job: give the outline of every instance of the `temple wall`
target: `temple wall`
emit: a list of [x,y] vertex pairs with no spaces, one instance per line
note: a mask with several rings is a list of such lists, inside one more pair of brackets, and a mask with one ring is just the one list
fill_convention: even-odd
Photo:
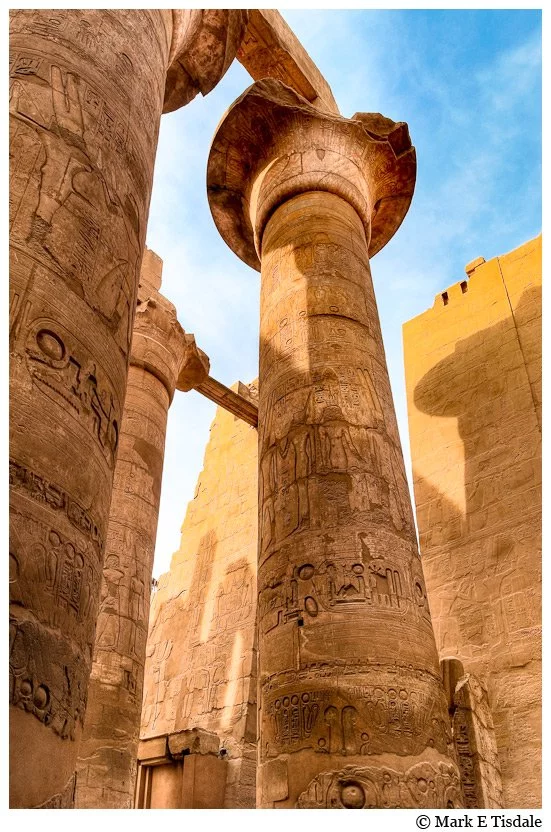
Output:
[[145,675],[141,740],[196,728],[217,734],[227,767],[224,808],[249,808],[255,806],[256,736],[256,647],[254,642],[255,624],[257,540],[257,431],[220,407],[213,422],[195,497],[189,504],[183,525],[180,548],[173,556],[170,571],[162,576],[152,600]]
[[[425,577],[440,656],[460,658],[466,673],[477,675],[487,690],[496,739],[506,808],[540,806],[540,552],[541,304],[541,237],[506,255],[470,268],[470,277],[437,296],[434,307],[404,326],[405,358],[417,517]],[[226,807],[254,806],[256,715],[256,680],[253,667],[256,587],[257,432],[222,409],[217,410],[194,500],[188,505],[180,549],[174,554],[170,572],[162,576],[152,602],[141,740],[199,728],[217,735],[227,753]]]
[[541,807],[541,298],[541,236],[505,255],[484,263],[481,257],[467,268],[471,276],[437,296],[433,307],[404,325],[405,364],[416,510],[424,572],[440,656],[460,658],[466,672],[476,674],[488,689],[503,783],[505,808]]

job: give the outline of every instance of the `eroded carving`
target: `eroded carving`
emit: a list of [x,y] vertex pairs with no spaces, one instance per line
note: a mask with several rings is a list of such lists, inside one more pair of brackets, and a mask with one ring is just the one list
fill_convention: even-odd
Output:
[[296,808],[309,809],[326,809],[415,808],[419,809],[442,808],[461,808],[460,784],[455,766],[441,762],[436,764],[424,762],[414,765],[402,773],[385,766],[377,767],[366,767],[346,766],[342,770],[322,772],[297,799]]
[[110,461],[114,460],[117,451],[120,420],[120,407],[113,389],[107,380],[98,382],[99,372],[82,344],[59,324],[48,319],[39,319],[32,324],[29,330],[26,349],[28,369],[38,388],[60,405],[69,413],[74,413],[85,422]]
[[10,649],[9,653],[10,703],[30,713],[64,739],[74,740],[77,723],[82,725],[86,702],[86,694],[88,681],[87,666],[79,655],[74,655],[70,668],[62,659],[55,635],[33,621],[19,621],[10,617]]
[[50,508],[62,512],[75,527],[80,532],[90,539],[94,546],[98,557],[103,548],[102,536],[98,527],[85,509],[59,486],[14,461],[10,459],[9,470],[9,477],[10,487],[21,491],[27,496],[38,502],[46,505]]
[[[312,667],[303,671],[297,685],[288,688],[289,694],[280,693],[274,699],[268,681],[264,687],[266,717],[262,757],[272,758],[280,747],[287,753],[309,748],[318,753],[338,754],[342,756],[374,755],[389,751],[401,755],[412,755],[420,753],[429,745],[444,755],[448,753],[451,741],[450,724],[441,716],[441,702],[433,701],[428,684],[405,688],[386,684],[382,673],[378,684],[343,684],[338,696],[328,688],[305,688],[307,677],[322,678]],[[331,665],[326,665],[325,678],[330,678],[333,672]],[[348,668],[340,668],[342,678],[346,678]],[[360,675],[357,668],[354,675]]]

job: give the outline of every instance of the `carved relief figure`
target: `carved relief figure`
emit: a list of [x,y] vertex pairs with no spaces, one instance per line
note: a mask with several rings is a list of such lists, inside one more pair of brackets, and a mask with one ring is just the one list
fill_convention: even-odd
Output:
[[125,573],[120,569],[118,555],[108,554],[104,565],[103,574],[102,593],[98,631],[96,635],[96,642],[99,648],[104,649],[111,647],[117,647],[119,643],[120,617],[121,611],[120,586]]

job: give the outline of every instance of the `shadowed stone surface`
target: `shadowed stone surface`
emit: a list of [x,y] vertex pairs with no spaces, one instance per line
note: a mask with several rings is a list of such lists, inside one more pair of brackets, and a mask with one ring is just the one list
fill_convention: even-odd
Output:
[[175,308],[153,287],[162,283],[151,267],[155,255],[146,248],[131,350],[127,390],[120,435],[120,446],[115,470],[93,662],[83,737],[77,770],[76,808],[131,808],[133,803],[142,696],[152,568],[157,527],[168,410],[178,380],[184,371],[189,379],[198,383],[208,376],[209,361],[197,350],[193,336],[185,334],[177,320]]
[[[222,805],[226,808],[255,808],[256,733],[256,655],[255,632],[256,619],[257,473],[257,435],[254,429],[219,407],[213,422],[195,497],[188,505],[179,550],[173,554],[170,572],[161,576],[157,592],[153,595],[148,639],[141,735],[144,748],[156,738],[164,743],[164,735],[196,728],[214,733],[225,753],[227,772]],[[256,400],[256,388],[239,383],[238,391]],[[187,756],[182,774],[185,779],[189,769]]]
[[438,648],[442,656],[456,656],[486,689],[495,731],[503,786],[503,805],[507,808],[541,807],[541,236],[509,253],[489,261],[479,257],[466,267],[470,277],[437,295],[433,307],[403,326],[408,409],[418,530]]
[[[10,737],[10,799],[12,807],[71,805],[74,771],[86,703],[111,492],[125,392],[130,343],[167,69],[189,49],[193,56],[193,84],[206,73],[205,91],[221,76],[238,46],[244,16],[235,10],[224,12],[226,24],[188,26],[167,10],[15,10],[10,19],[10,479]],[[189,71],[180,85],[188,85]]]
[[225,240],[242,259],[261,272],[259,415],[259,763],[256,806],[266,808],[461,807],[458,771],[452,760],[451,734],[422,574],[369,266],[369,253],[376,253],[393,235],[409,206],[415,179],[415,157],[406,126],[376,114],[358,114],[352,121],[319,113],[297,94],[274,80],[254,84],[230,109],[213,140],[208,169],[208,190],[214,219]]
[[167,72],[163,111],[167,113],[179,108],[188,103],[199,93],[206,95],[213,89],[223,76],[234,59],[245,32],[249,11],[236,9],[171,9],[173,24],[173,40],[169,59],[170,65]]
[[461,774],[462,789],[466,808],[503,808],[502,782],[493,721],[486,690],[474,676],[468,675],[459,680],[454,693],[453,736]]

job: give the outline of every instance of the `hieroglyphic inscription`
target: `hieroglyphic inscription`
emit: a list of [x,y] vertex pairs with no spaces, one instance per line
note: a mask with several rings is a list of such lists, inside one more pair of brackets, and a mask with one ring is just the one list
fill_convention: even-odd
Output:
[[55,401],[76,414],[83,420],[96,438],[109,461],[113,461],[117,450],[120,419],[120,407],[113,389],[107,380],[98,382],[99,372],[83,346],[58,323],[45,319],[37,319],[29,329],[26,351],[28,369],[38,388]]
[[125,195],[114,184],[114,173],[101,154],[121,146],[128,132],[128,117],[115,120],[96,91],[73,73],[49,62],[43,55],[19,53],[13,60],[10,109],[13,120],[11,135],[13,187],[10,191],[12,232],[16,243],[19,239],[35,253],[37,259],[60,276],[101,315],[125,356],[129,345],[143,224],[140,218],[141,210],[128,182]]
[[88,680],[88,666],[78,654],[74,654],[70,667],[63,661],[58,642],[54,634],[31,620],[20,621],[10,618],[10,644],[9,661],[10,683],[10,703],[15,706],[31,713],[41,722],[49,727],[63,739],[74,739],[77,722],[82,724],[86,705],[86,695]]
[[380,684],[362,685],[346,684],[336,693],[327,688],[294,689],[289,693],[279,692],[277,696],[266,698],[266,713],[271,722],[264,727],[263,756],[270,759],[282,748],[289,754],[309,747],[317,753],[362,756],[391,752],[401,755],[415,755],[430,746],[445,754],[451,741],[450,726],[442,720],[439,703],[433,700],[426,686],[407,689]]
[[340,367],[338,372],[332,369],[307,375],[297,383],[284,381],[274,389],[267,402],[261,427],[260,492],[261,551],[265,552],[294,532],[324,526],[333,518],[336,524],[347,522],[360,511],[391,522],[398,532],[412,531],[412,519],[402,464],[395,446],[378,429],[382,419],[381,407],[367,371]]
[[60,628],[68,638],[82,639],[86,651],[91,653],[95,621],[90,616],[99,587],[100,569],[97,553],[91,543],[69,538],[59,528],[45,526],[12,510],[12,524],[10,532],[10,603],[15,607],[32,610],[47,627],[54,629]]
[[57,485],[14,461],[10,459],[9,468],[9,481],[12,488],[22,491],[25,495],[35,500],[63,513],[78,531],[84,534],[92,542],[98,558],[103,548],[103,542],[101,533],[96,524],[85,509],[67,493]]
[[459,714],[454,719],[454,744],[456,749],[458,762],[461,775],[461,784],[466,808],[481,808],[480,799],[477,788],[477,780],[475,771],[475,767],[467,723],[464,714]]
[[308,549],[312,561],[294,566],[287,561],[288,547],[284,546],[275,554],[264,561],[266,568],[259,586],[259,622],[262,632],[266,633],[280,625],[300,619],[306,624],[324,613],[337,613],[354,614],[364,609],[379,610],[392,610],[403,617],[411,611],[417,620],[430,621],[421,567],[414,553],[405,562],[402,554],[371,552],[368,535],[361,531],[355,539],[342,536],[341,557],[336,557],[333,536],[328,534],[310,538]]
[[455,688],[453,700],[453,739],[461,775],[461,782],[466,808],[503,808],[503,795],[500,760],[497,751],[496,736],[487,692],[474,675],[468,674],[460,679]]
[[459,780],[455,766],[443,762],[437,763],[421,762],[402,772],[386,767],[367,767],[347,766],[338,771],[325,771],[312,781],[307,788],[298,798],[296,807],[306,809],[311,808],[326,809],[415,808],[419,809],[442,808],[461,808],[461,797]]
[[[59,736],[78,739],[76,725],[81,724],[91,665],[105,525],[111,499],[112,472],[116,454],[145,227],[171,35],[170,14],[162,11],[90,10],[19,10],[12,16],[10,75],[10,171],[11,279],[10,318],[11,434],[13,502],[10,543],[11,605],[14,633],[11,668],[12,727],[16,736],[11,759],[17,805],[30,806],[25,780],[32,783],[42,802],[57,801],[75,764],[76,743],[57,744],[59,758],[42,783],[43,758],[40,732],[33,734],[34,722],[21,712],[32,713]],[[134,115],[141,105],[148,117],[145,123]],[[146,580],[136,574],[135,595]],[[133,688],[132,668],[128,668],[128,688]],[[50,750],[58,741],[49,736]]]
[[[397,436],[367,261],[340,246],[344,225],[355,240],[357,218],[343,218],[345,207],[321,195],[309,195],[279,208],[270,222],[263,243],[263,274],[278,265],[279,290],[276,297],[264,286],[261,319],[261,397],[259,409],[259,523],[260,527],[259,622],[261,692],[261,765],[268,765],[281,754],[305,754],[334,758],[373,758],[386,752],[415,758],[429,748],[448,758],[452,735],[436,676],[419,668],[436,657],[421,566],[416,550],[409,495]],[[417,669],[386,681],[385,663],[392,657],[406,661],[406,652]],[[314,228],[323,227],[332,244],[300,245],[299,241],[316,236],[306,222],[307,213]],[[334,226],[321,218],[322,206],[336,215]],[[306,687],[306,679],[324,681],[323,688]],[[303,675],[302,680],[285,679],[286,669]],[[355,271],[354,280],[342,272],[341,262]],[[396,787],[386,771],[385,793]],[[381,797],[373,800],[363,797],[371,805],[384,805]],[[404,794],[391,805],[408,805]],[[415,647],[404,652],[402,646],[411,640]],[[293,249],[291,228],[298,240]]]

